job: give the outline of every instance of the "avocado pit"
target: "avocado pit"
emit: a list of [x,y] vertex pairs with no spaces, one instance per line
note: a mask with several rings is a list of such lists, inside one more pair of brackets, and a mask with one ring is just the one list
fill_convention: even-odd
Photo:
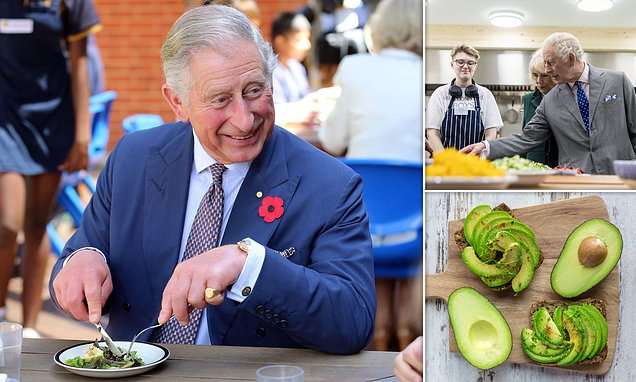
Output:
[[578,251],[578,257],[581,264],[586,267],[590,268],[595,267],[602,263],[606,259],[608,251],[607,252],[607,247],[604,242],[595,236],[591,236],[584,239],[579,246]]

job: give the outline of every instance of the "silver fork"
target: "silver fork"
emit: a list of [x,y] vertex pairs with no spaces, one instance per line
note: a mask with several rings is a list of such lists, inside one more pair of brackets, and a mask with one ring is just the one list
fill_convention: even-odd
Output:
[[143,333],[151,329],[154,329],[162,326],[175,317],[174,312],[169,319],[167,321],[162,324],[156,324],[143,329],[136,334],[133,338],[125,354],[125,357],[130,357],[130,352],[134,343],[135,343],[138,337]]

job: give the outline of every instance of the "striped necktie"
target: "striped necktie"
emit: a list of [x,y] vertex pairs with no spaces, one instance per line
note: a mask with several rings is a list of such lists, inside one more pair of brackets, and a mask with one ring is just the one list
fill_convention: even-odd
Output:
[[589,103],[583,88],[582,84],[578,81],[576,81],[575,84],[577,88],[577,101],[578,105],[586,130],[589,134],[589,126],[590,128],[589,119]]
[[[222,222],[223,210],[223,198],[222,177],[226,167],[220,163],[216,163],[210,166],[213,181],[200,203],[189,234],[182,261],[186,260],[215,248],[218,244]],[[170,320],[160,328],[156,337],[156,342],[175,344],[193,344],[196,336],[203,310],[194,308],[189,314],[189,323],[185,326],[181,326],[176,319]]]

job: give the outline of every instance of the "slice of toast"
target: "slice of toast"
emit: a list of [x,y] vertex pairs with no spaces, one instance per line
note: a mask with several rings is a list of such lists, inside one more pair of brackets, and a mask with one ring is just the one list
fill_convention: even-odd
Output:
[[[463,225],[462,227],[456,231],[453,235],[455,242],[459,249],[461,253],[469,244],[466,239],[464,232]],[[506,212],[516,219],[519,220],[515,215],[512,209],[504,203],[500,203],[500,204],[493,208],[493,211],[502,211]],[[498,287],[491,287],[489,288],[495,291],[501,291],[509,289],[512,287],[512,281],[506,284]],[[536,268],[540,267],[544,260],[544,256],[539,247],[540,258],[539,262]]]
[[[546,307],[551,316],[557,306],[579,305],[588,304],[597,308],[607,320],[607,306],[604,300],[589,298],[579,300],[574,301],[552,300],[546,300],[535,303],[530,306],[530,316],[529,314],[530,327],[533,326],[532,318],[535,312],[541,308]],[[608,351],[607,342],[604,347],[594,358],[582,361],[568,366],[587,365],[595,364],[603,362],[606,359]],[[544,364],[540,363],[538,364],[549,366],[553,366],[556,364]]]

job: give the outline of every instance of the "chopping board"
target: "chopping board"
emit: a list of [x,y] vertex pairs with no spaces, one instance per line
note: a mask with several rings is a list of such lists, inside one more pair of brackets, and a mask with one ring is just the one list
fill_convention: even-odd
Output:
[[[530,327],[530,306],[534,303],[546,300],[555,300],[568,301],[552,291],[550,284],[550,275],[567,238],[574,228],[590,218],[602,218],[609,221],[608,211],[602,198],[595,195],[522,208],[513,210],[516,218],[531,228],[535,234],[538,245],[545,259],[535,273],[534,278],[529,287],[516,296],[511,290],[495,291],[487,287],[462,261],[460,251],[454,240],[454,233],[463,228],[463,220],[448,221],[448,263],[445,271],[437,274],[427,274],[425,278],[425,298],[438,298],[446,300],[453,291],[464,286],[472,287],[491,301],[503,315],[510,327],[513,339],[513,347],[507,362],[544,367],[529,359],[522,350],[520,336],[522,328]],[[589,291],[569,301],[585,298],[599,298],[607,304],[608,350],[606,359],[601,363],[590,365],[576,365],[568,367],[544,366],[571,370],[591,374],[605,374],[611,367],[616,345],[620,297],[620,282],[618,269],[616,266],[606,278]],[[451,327],[450,334],[450,350],[458,353],[457,344]],[[506,202],[505,193],[501,193],[502,203]]]

